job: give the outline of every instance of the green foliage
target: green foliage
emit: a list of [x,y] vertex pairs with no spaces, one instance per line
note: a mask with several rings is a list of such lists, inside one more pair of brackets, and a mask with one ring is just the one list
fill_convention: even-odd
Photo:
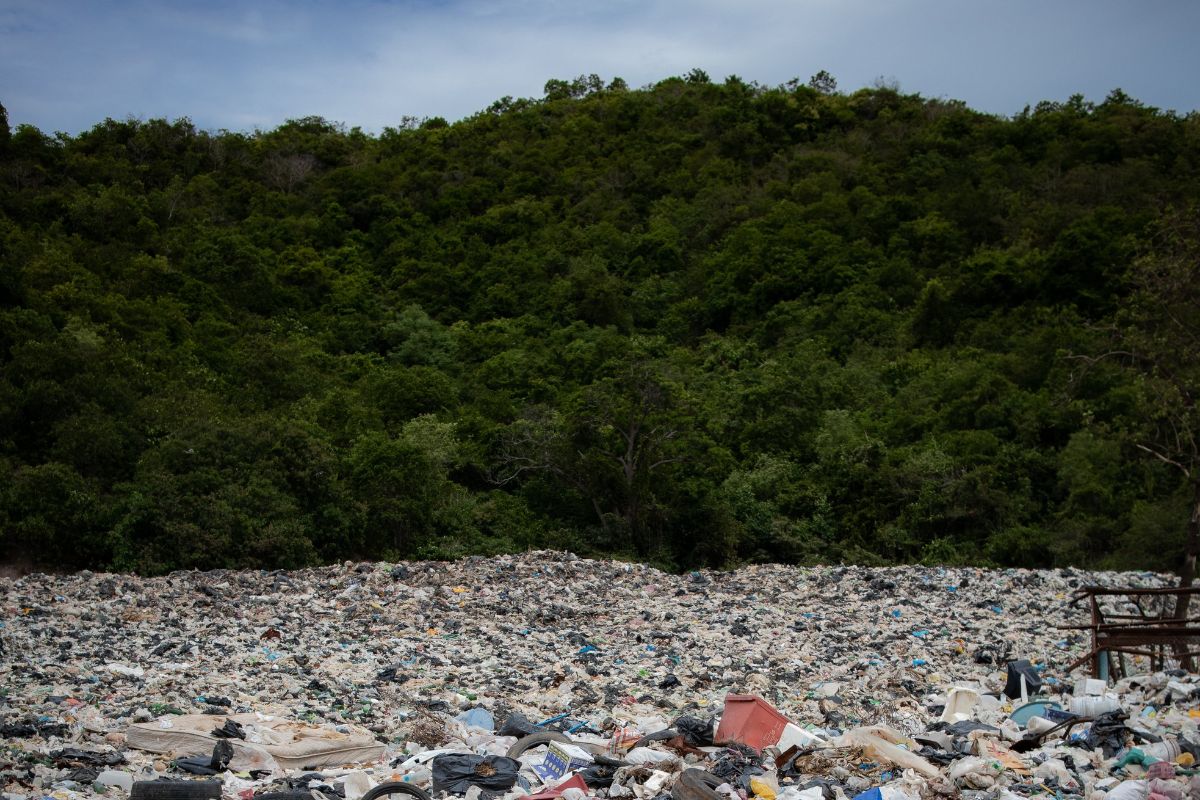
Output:
[[465,121],[405,119],[376,138],[315,116],[252,134],[198,131],[188,120],[106,120],[76,138],[9,124],[0,106],[0,557],[28,557],[54,568],[94,566],[156,572],[177,568],[297,566],[344,558],[448,557],[550,546],[677,567],[771,560],[1169,567],[1183,545],[1193,486],[1171,431],[1196,431],[1195,263],[1200,151],[1196,120],[1146,107],[1117,90],[1102,102],[1041,103],[1008,120],[881,85],[844,95],[827,71],[774,88],[697,69],[638,90],[592,75],[547,81],[542,98],[505,98]]

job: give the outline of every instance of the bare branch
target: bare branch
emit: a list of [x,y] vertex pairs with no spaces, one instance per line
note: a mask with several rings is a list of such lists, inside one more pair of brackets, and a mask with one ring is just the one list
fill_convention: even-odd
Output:
[[1165,463],[1180,469],[1187,478],[1191,479],[1191,472],[1187,467],[1179,462],[1169,458],[1153,449],[1140,443],[1136,443],[1136,447],[1153,456]]

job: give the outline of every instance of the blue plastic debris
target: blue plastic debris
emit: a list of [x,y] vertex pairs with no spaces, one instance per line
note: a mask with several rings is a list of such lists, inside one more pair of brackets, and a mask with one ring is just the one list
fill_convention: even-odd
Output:
[[482,707],[476,707],[459,714],[455,719],[469,726],[491,732],[495,730],[495,721],[493,715],[486,709]]

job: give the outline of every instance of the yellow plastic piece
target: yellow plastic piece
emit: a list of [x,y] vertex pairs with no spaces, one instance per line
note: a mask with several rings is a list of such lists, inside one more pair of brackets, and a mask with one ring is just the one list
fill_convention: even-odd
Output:
[[757,777],[752,777],[750,783],[751,788],[755,795],[762,800],[775,800],[776,796],[776,792],[768,784]]

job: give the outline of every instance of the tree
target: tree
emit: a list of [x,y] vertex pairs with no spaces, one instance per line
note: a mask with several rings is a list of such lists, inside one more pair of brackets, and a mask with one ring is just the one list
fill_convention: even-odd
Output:
[[665,493],[661,475],[665,467],[683,460],[678,444],[684,423],[678,411],[677,388],[671,385],[651,362],[632,364],[615,377],[595,382],[582,390],[569,416],[546,410],[534,410],[508,428],[500,438],[491,478],[498,486],[510,483],[528,473],[549,474],[589,503],[606,537],[647,556],[660,546],[650,530],[655,515],[661,510],[658,498]]
[[[1183,558],[1179,569],[1180,587],[1188,587],[1194,582],[1200,547],[1200,404],[1200,257],[1200,209],[1173,212],[1161,220],[1147,250],[1133,262],[1129,278],[1134,292],[1107,332],[1109,349],[1097,356],[1080,357],[1088,367],[1104,361],[1113,361],[1132,374],[1141,412],[1130,431],[1133,447],[1179,474],[1190,496],[1190,511],[1183,539]],[[1180,595],[1175,608],[1177,618],[1188,617],[1188,595]]]
[[7,111],[4,106],[0,103],[0,153],[5,150],[11,138],[11,132],[9,124]]
[[834,94],[837,89],[837,81],[827,70],[820,70],[809,79],[808,86],[822,94]]

